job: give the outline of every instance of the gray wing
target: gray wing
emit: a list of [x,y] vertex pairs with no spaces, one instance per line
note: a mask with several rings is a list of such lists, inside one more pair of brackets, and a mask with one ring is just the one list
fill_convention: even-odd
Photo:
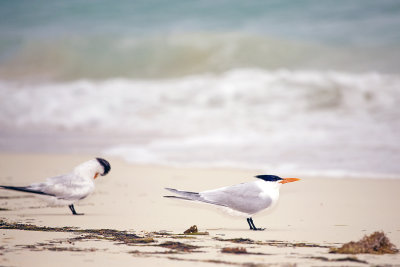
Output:
[[94,189],[94,185],[87,181],[76,176],[72,173],[67,174],[53,177],[47,179],[46,182],[40,183],[31,184],[28,188],[46,193],[47,194],[52,195],[60,199],[80,199],[86,197]]
[[272,203],[272,199],[263,197],[262,199],[259,194],[263,191],[253,182],[249,182],[217,189],[200,192],[200,196],[207,201],[211,203],[228,207],[234,210],[250,214],[256,213],[270,205]]

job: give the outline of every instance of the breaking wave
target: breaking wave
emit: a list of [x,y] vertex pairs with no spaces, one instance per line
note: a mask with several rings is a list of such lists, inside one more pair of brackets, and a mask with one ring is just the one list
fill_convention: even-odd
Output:
[[[374,73],[354,74],[339,72],[242,69],[238,69],[216,74],[207,74],[168,79],[112,79],[103,81],[83,80],[68,82],[29,83],[4,81],[0,83],[0,126],[3,132],[36,132],[47,131],[59,133],[74,132],[85,134],[100,133],[106,136],[126,136],[118,144],[105,149],[106,153],[119,156],[136,163],[172,164],[261,168],[271,170],[315,172],[323,171],[355,173],[379,173],[393,175],[400,174],[399,155],[400,110],[397,106],[400,101],[400,79],[396,76]],[[78,141],[75,146],[85,146]]]

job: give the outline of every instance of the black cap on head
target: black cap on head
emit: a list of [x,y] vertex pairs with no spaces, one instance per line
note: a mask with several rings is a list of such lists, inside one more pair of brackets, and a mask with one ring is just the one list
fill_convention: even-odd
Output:
[[104,159],[100,158],[96,158],[98,162],[102,165],[104,169],[104,173],[100,175],[104,176],[105,175],[110,171],[111,167],[108,161]]
[[273,182],[283,180],[283,179],[278,176],[274,175],[258,175],[254,177],[261,179],[265,181],[269,181]]

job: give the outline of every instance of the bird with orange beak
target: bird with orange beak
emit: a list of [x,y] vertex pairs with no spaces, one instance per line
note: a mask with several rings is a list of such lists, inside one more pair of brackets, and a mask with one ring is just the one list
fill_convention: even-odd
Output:
[[246,218],[250,228],[250,230],[265,230],[265,228],[257,228],[254,224],[252,216],[260,212],[272,209],[276,204],[279,198],[279,190],[282,184],[298,181],[298,178],[283,178],[273,175],[257,175],[259,176],[254,176],[260,180],[215,189],[199,192],[194,192],[182,191],[170,188],[165,189],[180,196],[166,196],[164,197],[204,202],[222,207],[232,214],[242,216]]

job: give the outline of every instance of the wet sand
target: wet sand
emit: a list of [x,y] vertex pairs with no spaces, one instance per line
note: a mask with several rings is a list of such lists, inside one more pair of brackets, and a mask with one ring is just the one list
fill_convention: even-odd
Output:
[[[28,194],[0,190],[0,218],[3,222],[0,228],[0,266],[70,266],[74,264],[78,266],[140,265],[185,266],[192,264],[212,266],[220,265],[313,266],[365,266],[365,262],[371,265],[399,265],[400,254],[378,255],[365,254],[353,255],[329,253],[329,247],[337,247],[346,242],[360,240],[364,235],[383,230],[394,245],[400,248],[400,214],[398,210],[400,203],[400,180],[366,179],[332,179],[320,177],[300,177],[302,181],[283,185],[279,205],[269,214],[263,214],[253,217],[257,227],[266,227],[266,231],[258,232],[249,231],[246,219],[232,217],[209,205],[163,198],[168,193],[163,187],[200,191],[253,180],[253,176],[261,173],[255,170],[177,168],[158,166],[132,165],[115,158],[107,158],[113,166],[110,174],[96,180],[96,190],[90,197],[79,202],[74,207],[85,216],[72,216],[68,207],[49,207],[38,198]],[[10,154],[0,154],[0,184],[21,186],[69,171],[78,164],[98,155]],[[114,235],[128,237],[123,240],[97,233],[97,229],[115,229]],[[200,232],[207,232],[207,235],[183,235],[183,231],[196,224]],[[148,242],[128,242],[133,235]],[[58,231],[67,227],[80,231]],[[243,251],[247,253],[234,254],[228,251]],[[28,230],[26,224],[36,225]],[[91,234],[82,230],[95,230]],[[46,231],[37,227],[48,227]]]

